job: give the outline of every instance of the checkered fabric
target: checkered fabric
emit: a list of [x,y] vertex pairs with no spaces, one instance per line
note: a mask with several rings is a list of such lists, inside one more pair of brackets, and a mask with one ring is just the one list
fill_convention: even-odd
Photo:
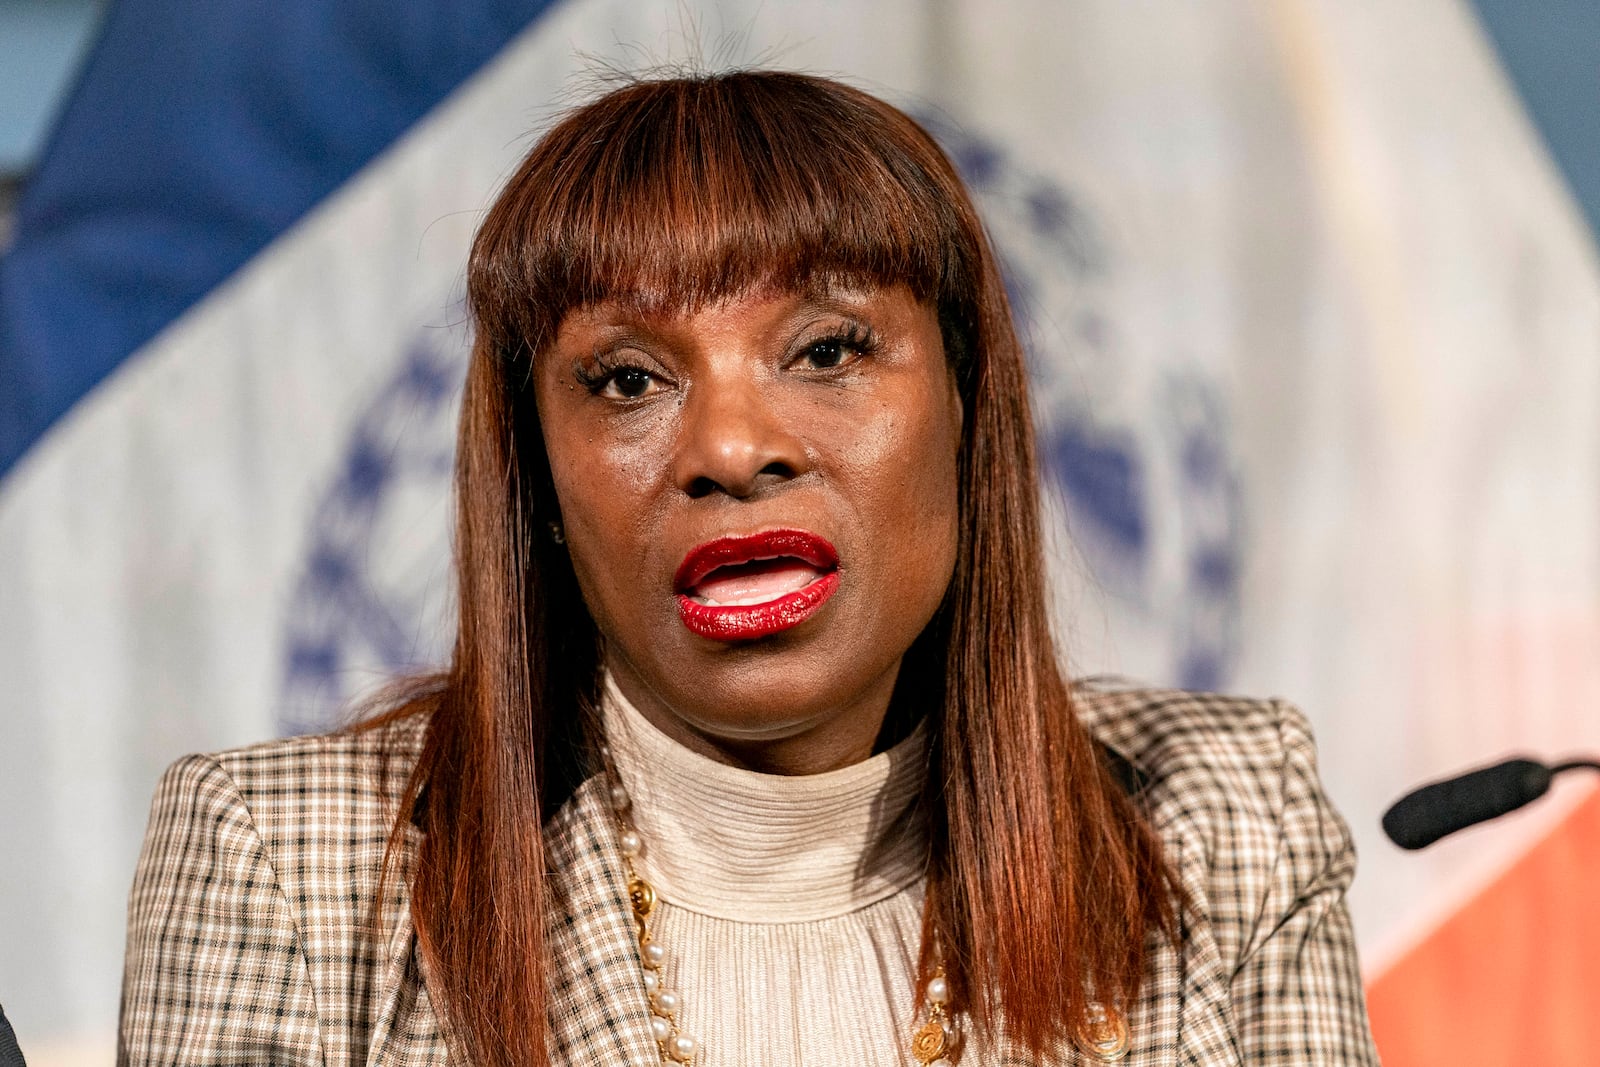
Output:
[[[405,776],[421,742],[420,722],[394,727],[390,760],[380,759],[386,738],[373,733],[300,738],[178,761],[160,780],[131,898],[119,1060],[122,1064],[431,1065],[462,1060],[429,1000],[427,966],[416,949],[405,890],[418,833],[410,824],[399,871],[371,922],[384,849]],[[1081,690],[1080,711],[1096,735],[1146,776],[1140,798],[1196,905],[1179,947],[1156,940],[1142,1000],[1128,1015],[1134,1042],[1126,1066],[1375,1064],[1344,895],[1355,865],[1349,835],[1319,787],[1306,721],[1284,703],[1092,684]],[[602,782],[590,781],[547,826],[553,876],[551,1027],[553,1062],[566,1065],[657,1065],[624,885]],[[1034,1060],[1003,1044],[983,1052],[984,1066],[1022,1067]],[[1063,1065],[1099,1062],[1073,1046],[1052,1061]]]

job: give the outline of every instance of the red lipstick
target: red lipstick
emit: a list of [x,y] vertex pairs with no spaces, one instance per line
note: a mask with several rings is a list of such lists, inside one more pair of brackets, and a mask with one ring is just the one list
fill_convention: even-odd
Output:
[[673,582],[682,622],[690,631],[702,637],[724,641],[754,640],[797,626],[819,610],[838,588],[837,551],[826,539],[804,530],[778,529],[742,536],[720,538],[692,548],[676,571]]

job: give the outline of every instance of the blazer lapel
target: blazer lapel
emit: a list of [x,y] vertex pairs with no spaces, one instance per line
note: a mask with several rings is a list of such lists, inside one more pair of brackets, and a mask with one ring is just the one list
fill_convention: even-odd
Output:
[[1158,1064],[1203,1064],[1207,1067],[1242,1067],[1230,1016],[1231,998],[1228,981],[1209,925],[1203,921],[1207,906],[1205,890],[1208,861],[1200,845],[1185,839],[1175,829],[1184,822],[1158,804],[1151,819],[1202,920],[1197,926],[1191,915],[1180,916],[1181,947],[1175,947],[1164,939],[1157,940],[1148,988],[1142,1007],[1147,1014],[1142,1026],[1135,1030],[1135,1055],[1123,1062],[1129,1067],[1154,1067]]
[[627,895],[624,864],[611,829],[612,815],[601,778],[588,780],[552,820],[548,828],[554,921],[549,934],[553,965],[550,1018],[553,1063],[611,1067],[656,1067],[661,1057],[651,1032],[640,961]]
[[[1198,1064],[1208,1067],[1242,1067],[1228,1017],[1228,990],[1214,943],[1206,932],[1185,926],[1179,948],[1161,936],[1152,934],[1147,975],[1137,1006],[1127,1014],[1131,1046],[1123,1058],[1107,1061],[1070,1042],[1047,1062],[1060,1067],[1096,1067],[1111,1061],[1122,1067],[1169,1067]],[[1165,836],[1169,856],[1188,886],[1203,886],[1203,859],[1197,849],[1172,836]],[[1035,1067],[1037,1060],[1003,1040],[994,1061],[1003,1067]],[[1190,871],[1190,864],[1200,864],[1198,871]]]
[[[1183,1059],[1179,1052],[1184,1046],[1181,1030],[1185,1017],[1184,972],[1182,955],[1163,938],[1153,938],[1151,963],[1138,1003],[1127,1017],[1131,1047],[1122,1058],[1108,1061],[1087,1051],[1074,1042],[1067,1042],[1045,1061],[1052,1067],[1099,1067],[1111,1061],[1121,1067],[1171,1067],[1177,1063],[1233,1064],[1232,1060],[1201,1059],[1197,1061]],[[983,1063],[993,1062],[999,1067],[1038,1067],[1040,1061],[1002,1036],[991,1056],[980,1056]]]
[[[1048,1061],[1061,1067],[1092,1067],[1112,1061],[1120,1067],[1172,1067],[1179,1064],[1203,1064],[1207,1067],[1240,1067],[1241,1061],[1229,1016],[1229,988],[1209,927],[1193,928],[1188,916],[1182,918],[1180,946],[1155,933],[1151,935],[1147,976],[1137,1005],[1127,1014],[1131,1047],[1121,1059],[1108,1061],[1070,1042]],[[1147,813],[1163,841],[1167,857],[1203,911],[1206,859],[1201,847],[1183,838],[1176,828],[1184,824],[1182,813],[1157,800]],[[1102,746],[1112,773],[1137,803],[1150,804],[1145,775],[1116,749],[1108,745]],[[1037,1060],[1002,1039],[994,1059],[1002,1067],[1035,1067]]]
[[[661,1059],[650,1030],[621,859],[608,828],[610,815],[593,780],[580,789],[551,822],[547,834],[553,904],[548,946],[553,960],[549,1015],[552,1063],[586,1067],[655,1067]],[[396,869],[396,884],[401,887],[385,912],[385,927],[390,930],[379,988],[383,991],[368,1050],[367,1063],[423,1067],[466,1062],[433,1008],[428,992],[428,965],[420,953],[404,889],[422,832],[412,825],[406,831],[404,861]]]
[[401,860],[393,872],[384,911],[384,925],[389,931],[381,974],[375,988],[382,991],[368,1045],[367,1064],[371,1067],[442,1067],[451,1061],[464,1062],[460,1054],[451,1055],[449,1041],[429,996],[424,963],[418,948],[410,909],[408,886],[421,832],[414,824],[407,824]]

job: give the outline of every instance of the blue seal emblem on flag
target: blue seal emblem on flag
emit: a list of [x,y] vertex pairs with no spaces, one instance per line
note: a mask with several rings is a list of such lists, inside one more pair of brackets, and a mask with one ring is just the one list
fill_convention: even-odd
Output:
[[[1218,386],[1187,352],[1149,352],[1129,343],[1117,296],[1129,270],[1087,199],[1017,163],[1005,149],[938,116],[921,117],[957,162],[975,197],[1000,259],[1029,364],[1054,541],[1069,546],[1054,562],[1057,575],[1099,591],[1110,623],[1149,680],[1199,689],[1223,688],[1237,657],[1242,508],[1225,404]],[[353,698],[396,674],[442,666],[450,644],[453,606],[449,565],[450,491],[455,420],[466,357],[459,338],[433,331],[421,333],[352,424],[345,458],[312,516],[302,574],[287,613],[280,727],[286,733],[325,729]]]
[[451,333],[434,330],[422,332],[402,354],[397,369],[353,419],[343,461],[312,515],[302,571],[287,613],[284,662],[277,726],[285,734],[323,730],[334,724],[351,701],[398,674],[435,668],[445,663],[454,622],[448,534],[453,516],[451,489],[456,421],[467,355]]
[[[939,116],[920,116],[948,151],[970,186],[1005,272],[1008,292],[1028,358],[1041,461],[1070,549],[1055,561],[1061,578],[1080,577],[1104,594],[1107,615],[1129,658],[1150,681],[1198,689],[1224,689],[1238,656],[1243,515],[1238,468],[1230,444],[1227,410],[1218,384],[1190,352],[1150,350],[1131,341],[1126,309],[1130,269],[1089,199],[1020,164],[1002,147]],[[1086,598],[1061,594],[1080,611]]]

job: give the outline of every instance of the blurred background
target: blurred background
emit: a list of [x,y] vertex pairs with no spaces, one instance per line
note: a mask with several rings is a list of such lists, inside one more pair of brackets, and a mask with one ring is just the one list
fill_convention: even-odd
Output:
[[104,1063],[113,1057],[125,901],[156,775],[177,756],[337,724],[342,706],[395,671],[436,663],[449,642],[448,476],[465,345],[461,268],[476,219],[537,132],[619,70],[763,64],[838,75],[901,104],[934,130],[968,177],[1001,254],[1029,344],[1051,511],[1061,632],[1075,671],[1294,699],[1316,726],[1325,781],[1355,831],[1362,867],[1351,898],[1378,1040],[1387,1064],[1590,1064],[1600,1041],[1600,796],[1590,781],[1567,782],[1537,806],[1414,855],[1398,852],[1377,829],[1386,803],[1417,783],[1518,751],[1548,758],[1600,750],[1600,126],[1600,7],[1582,2],[1491,0],[823,0],[813,3],[585,0],[280,0],[259,6],[178,0],[0,0],[0,998],[33,1065]]

